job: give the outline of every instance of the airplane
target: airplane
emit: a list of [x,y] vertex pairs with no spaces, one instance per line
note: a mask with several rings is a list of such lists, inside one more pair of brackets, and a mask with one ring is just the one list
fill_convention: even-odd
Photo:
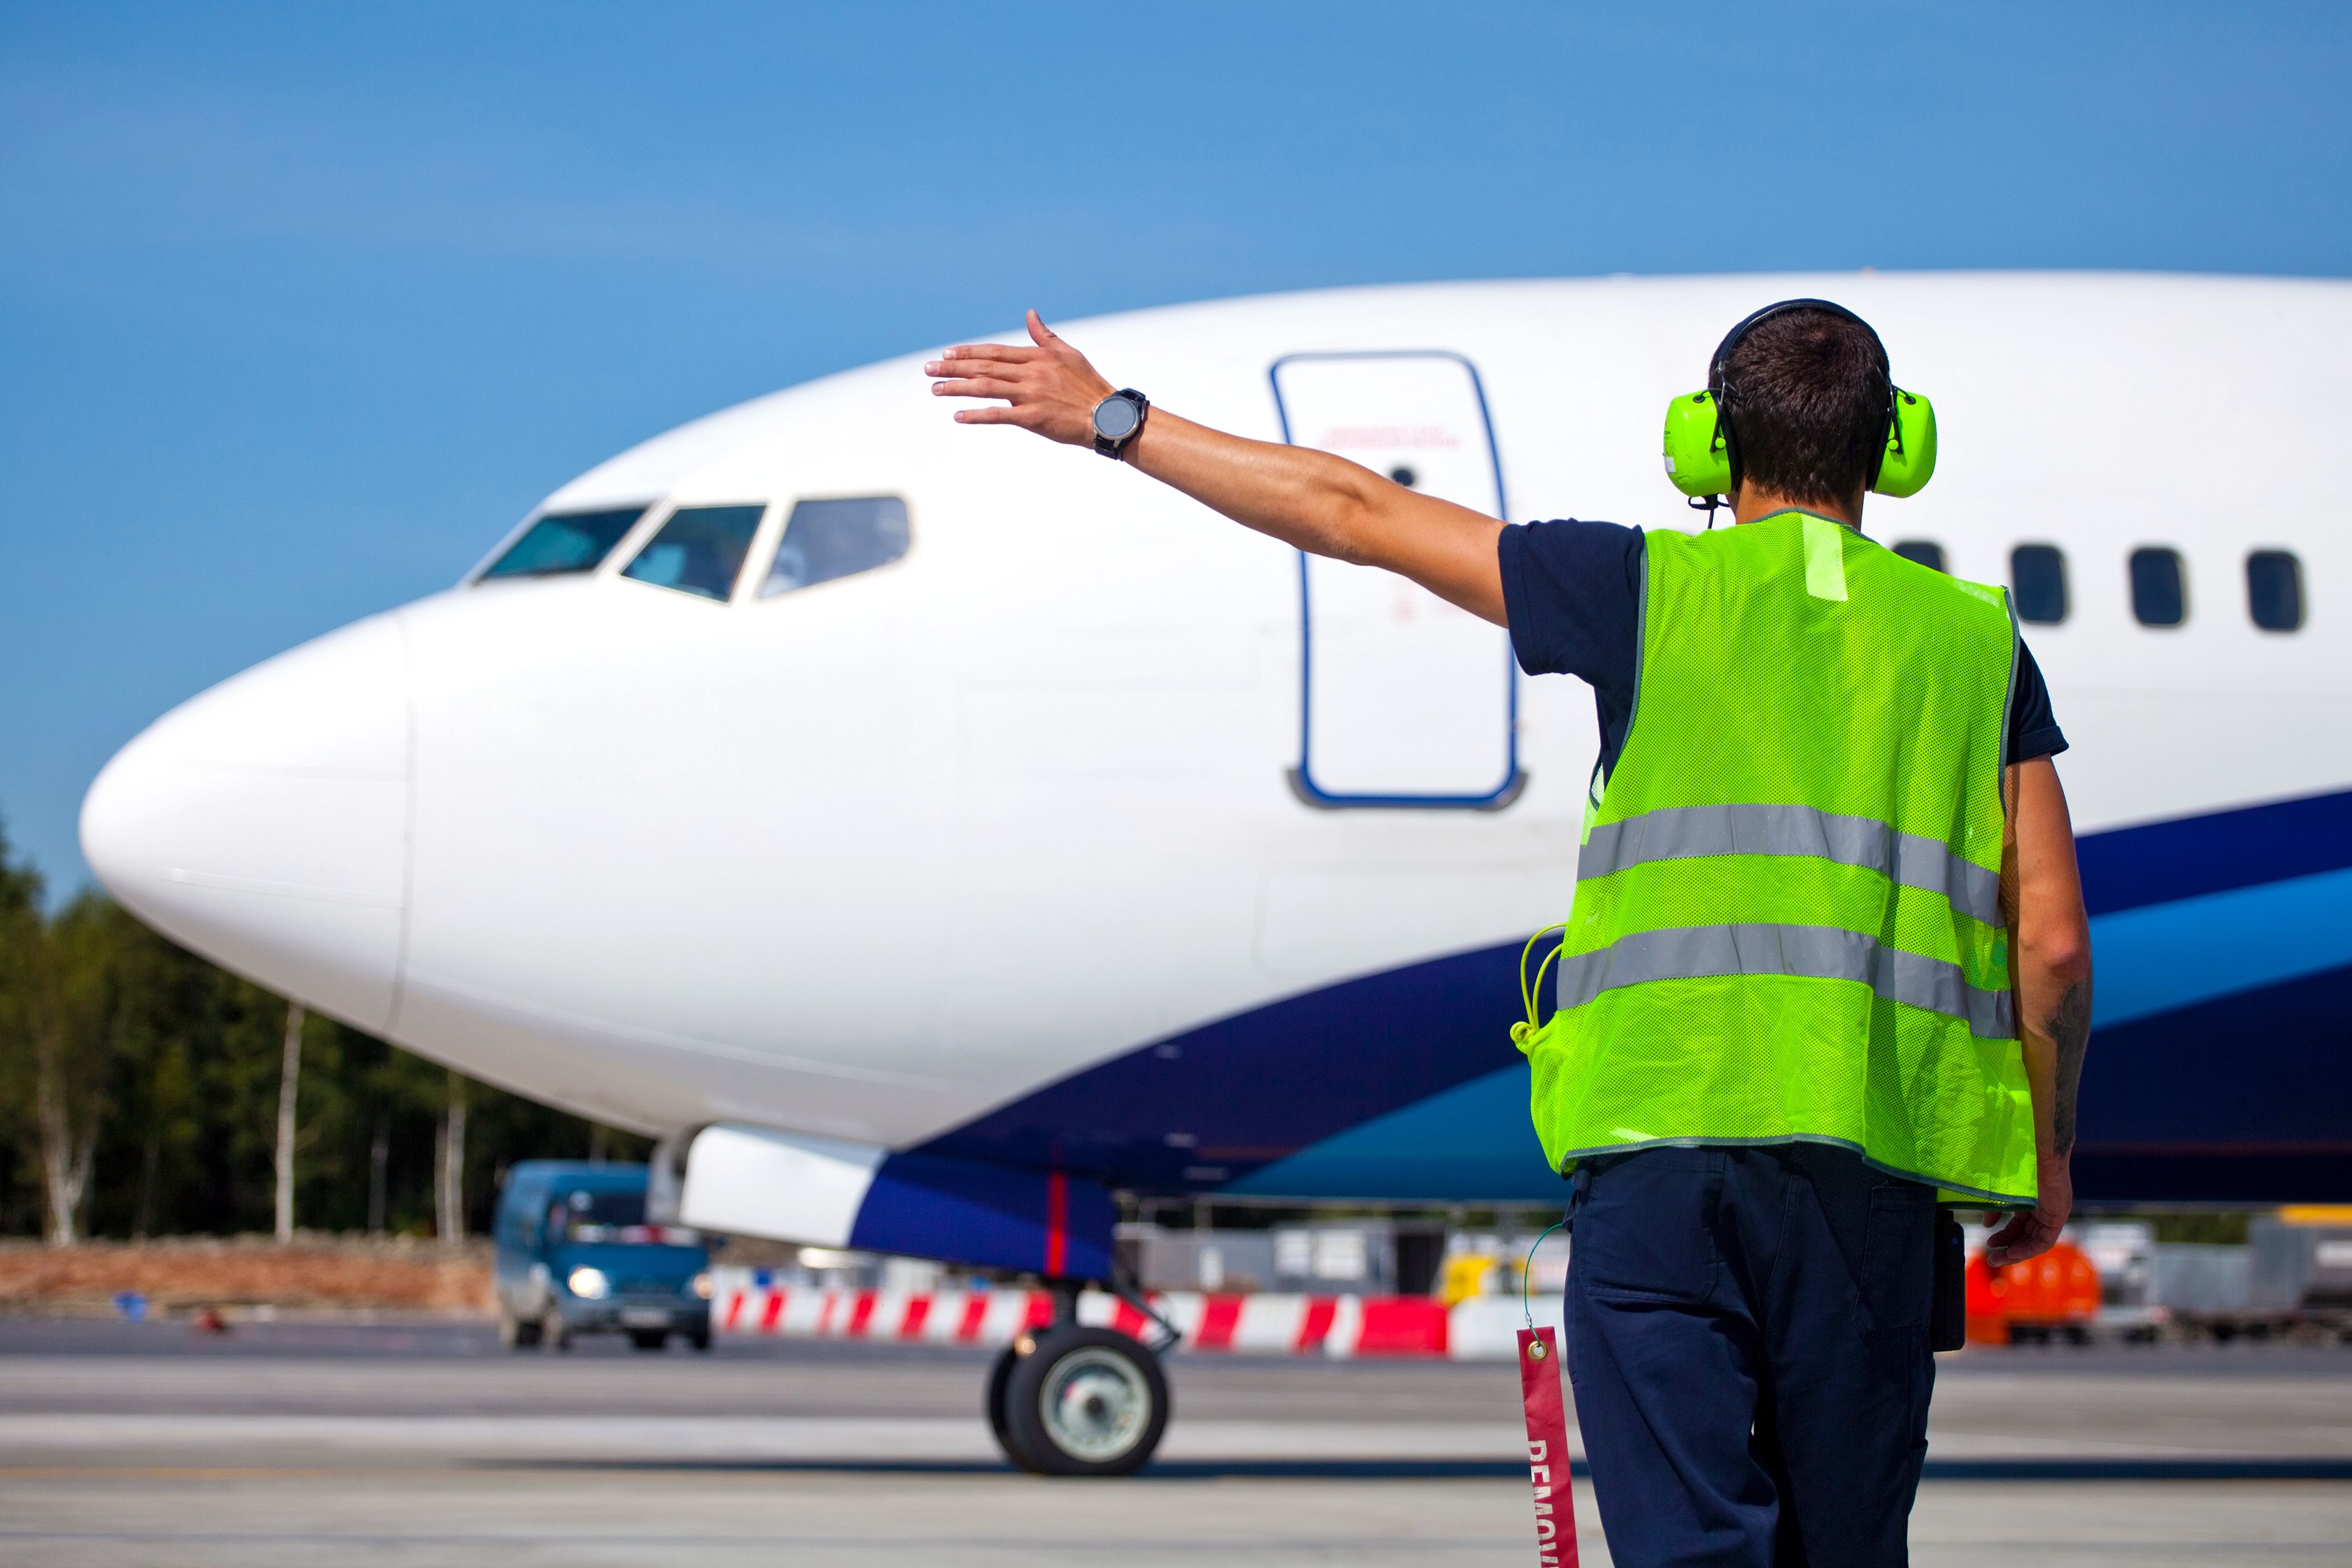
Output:
[[[1522,943],[1568,911],[1597,731],[1580,683],[1520,676],[1503,632],[1389,574],[1296,553],[1111,462],[948,419],[919,368],[934,349],[782,390],[662,434],[557,489],[453,587],[308,642],[189,700],[121,749],[89,789],[80,826],[88,861],[111,893],[162,932],[265,986],[488,1082],[653,1137],[665,1211],[716,1231],[893,1253],[1112,1286],[1118,1199],[1562,1203],[1528,1122],[1526,1067],[1510,1042]],[[2352,1199],[2352,538],[2335,516],[2333,377],[2352,356],[2352,283],[2103,274],[1866,274],[1514,281],[1343,289],[1147,310],[1060,327],[1099,367],[1188,416],[1247,436],[1315,445],[1493,515],[1702,527],[1659,471],[1659,410],[1696,384],[1724,327],[1769,300],[1822,295],[1870,319],[1941,418],[1941,471],[1916,499],[1871,500],[1864,532],[1959,577],[2010,585],[2073,749],[2062,756],[2094,922],[2097,1004],[2074,1173],[2082,1203]],[[1061,1315],[995,1368],[987,1408],[1012,1458],[1061,1474],[1132,1470],[1158,1441],[1168,1403],[1151,1347]]]

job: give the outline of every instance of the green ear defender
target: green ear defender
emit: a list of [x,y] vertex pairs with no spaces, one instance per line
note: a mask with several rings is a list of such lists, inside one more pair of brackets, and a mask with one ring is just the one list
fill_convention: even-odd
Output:
[[1874,492],[1899,498],[1911,496],[1925,487],[1934,473],[1937,452],[1937,425],[1932,404],[1925,397],[1896,387],[1888,438],[1877,475],[1870,487]]
[[1727,494],[1731,487],[1730,458],[1720,427],[1717,398],[1712,392],[1701,391],[1674,398],[1666,413],[1664,439],[1664,459],[1666,475],[1683,494],[1693,499]]
[[[1848,310],[1823,300],[1791,300],[1770,305],[1743,320],[1726,336],[1711,360],[1708,389],[1677,396],[1669,405],[1664,426],[1663,455],[1665,472],[1679,491],[1710,511],[1736,483],[1737,454],[1734,433],[1721,416],[1722,402],[1730,394],[1723,376],[1732,352],[1748,331],[1766,318],[1793,309],[1822,310],[1870,329]],[[1916,494],[1932,478],[1937,458],[1937,432],[1933,406],[1927,398],[1894,386],[1890,379],[1886,385],[1892,405],[1885,447],[1867,482],[1870,491],[1900,498]]]

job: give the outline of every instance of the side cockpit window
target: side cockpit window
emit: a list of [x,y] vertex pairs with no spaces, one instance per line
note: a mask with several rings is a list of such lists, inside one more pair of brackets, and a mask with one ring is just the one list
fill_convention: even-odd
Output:
[[543,515],[479,575],[478,581],[493,578],[543,576],[592,572],[639,520],[646,509],[636,508]]
[[765,510],[763,503],[683,508],[676,510],[624,571],[625,577],[721,601],[729,600]]
[[906,554],[911,539],[906,502],[896,497],[803,500],[794,505],[761,596],[769,597],[858,574],[895,562]]

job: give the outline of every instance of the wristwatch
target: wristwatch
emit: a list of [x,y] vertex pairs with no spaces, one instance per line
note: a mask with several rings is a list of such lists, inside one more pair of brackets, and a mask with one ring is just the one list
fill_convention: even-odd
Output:
[[1144,426],[1150,405],[1148,397],[1130,387],[1109,395],[1095,406],[1092,416],[1093,445],[1095,452],[1116,460],[1121,458],[1125,447]]

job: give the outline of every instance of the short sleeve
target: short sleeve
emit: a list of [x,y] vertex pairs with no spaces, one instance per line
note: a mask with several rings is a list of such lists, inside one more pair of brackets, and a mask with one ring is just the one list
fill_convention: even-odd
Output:
[[1562,673],[1577,675],[1598,688],[1623,686],[1630,693],[1636,654],[1643,543],[1641,530],[1610,523],[1565,520],[1505,527],[1498,542],[1499,562],[1512,646],[1522,668],[1530,674]]
[[1603,768],[1612,768],[1631,718],[1638,665],[1641,589],[1645,563],[1642,530],[1606,522],[1563,520],[1507,526],[1499,532],[1498,561],[1512,647],[1521,668],[1530,675],[1565,673],[1586,679],[1595,693]]
[[2070,747],[2055,719],[2048,688],[2030,649],[2021,639],[2009,716],[2009,759],[2013,764],[2060,753]]

